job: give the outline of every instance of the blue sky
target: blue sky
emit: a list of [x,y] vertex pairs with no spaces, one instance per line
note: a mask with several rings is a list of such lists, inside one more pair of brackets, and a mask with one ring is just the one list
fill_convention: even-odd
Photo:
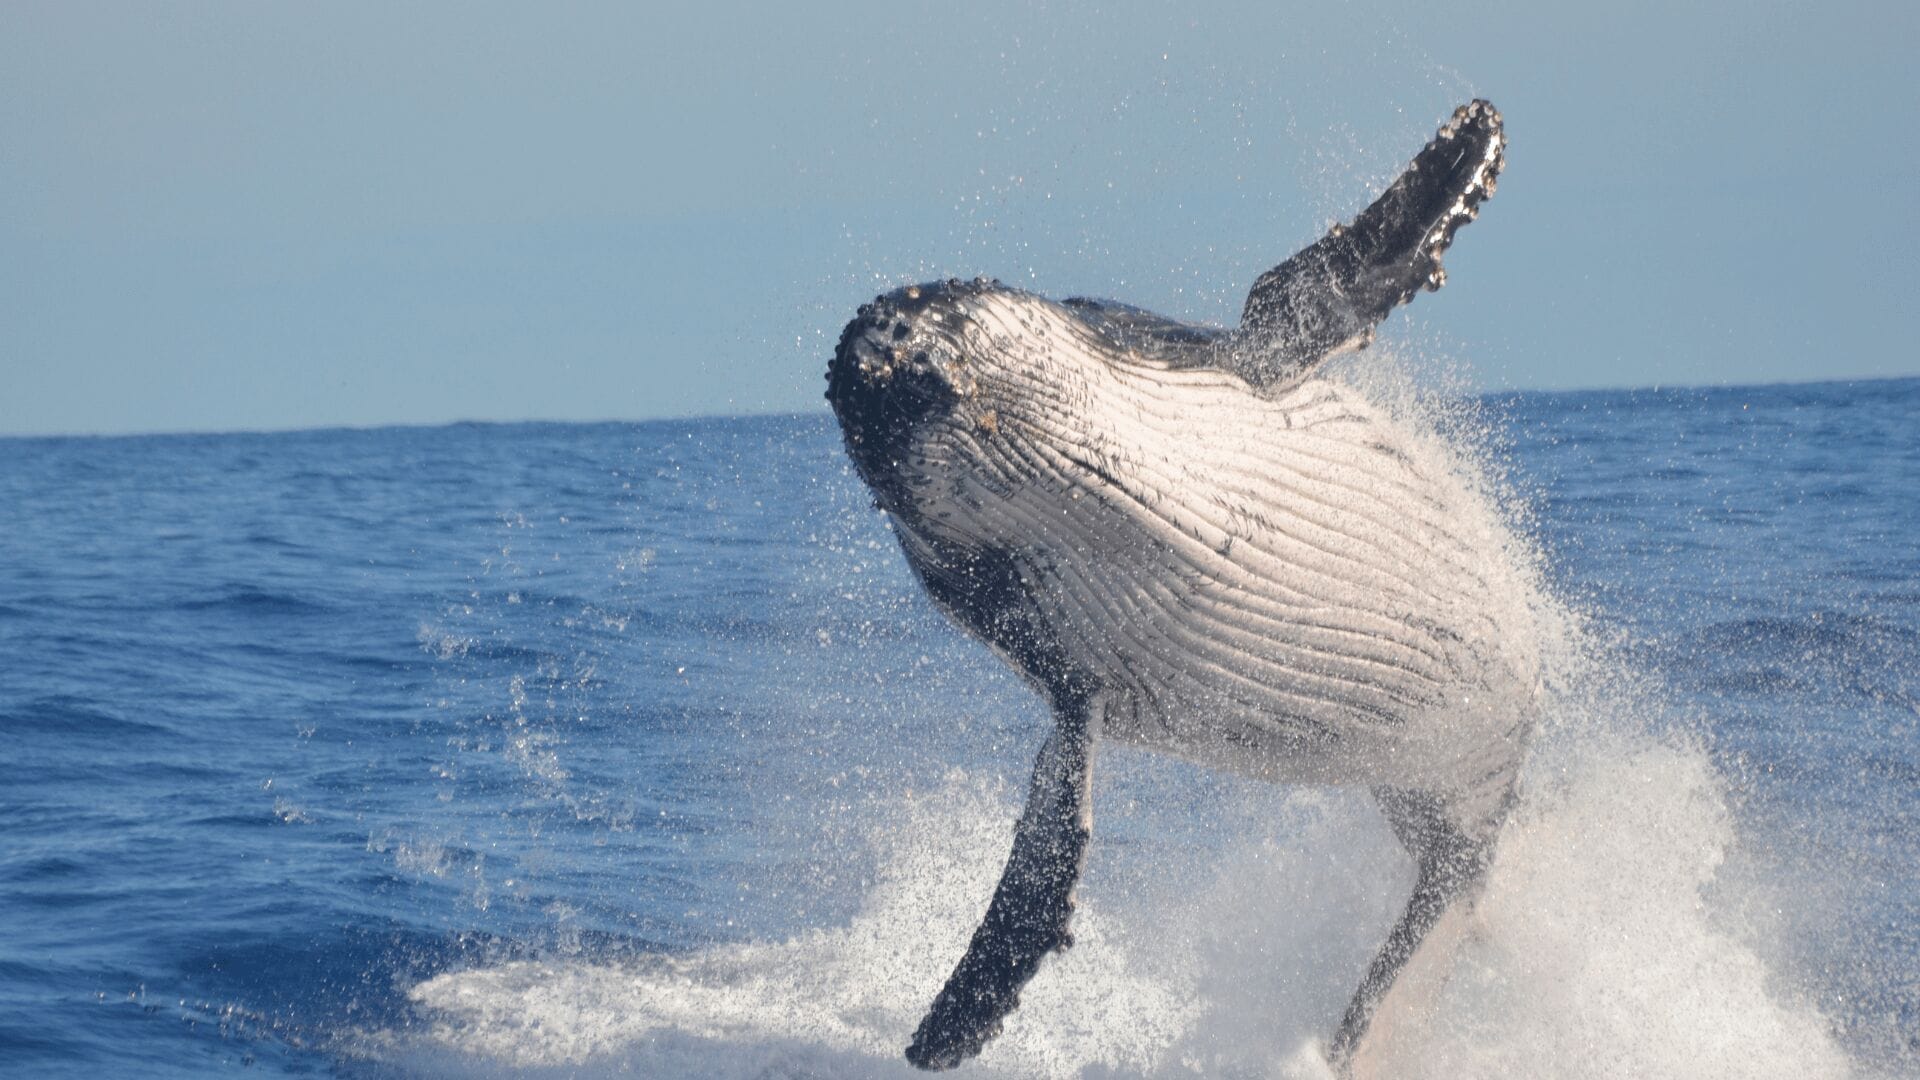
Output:
[[1907,315],[1919,260],[1920,97],[1912,62],[1920,21],[1915,5],[1275,4],[818,4],[784,11],[718,3],[665,13],[637,5],[12,3],[0,7],[0,434],[254,429],[486,419],[595,419],[815,409],[838,327],[872,292],[916,279],[986,273],[1052,295],[1108,295],[1185,317],[1230,323],[1255,275],[1370,199],[1460,100],[1487,95],[1506,113],[1512,145],[1499,193],[1449,253],[1450,285],[1393,317],[1387,339],[1467,363],[1487,388],[1757,382],[1920,373]]

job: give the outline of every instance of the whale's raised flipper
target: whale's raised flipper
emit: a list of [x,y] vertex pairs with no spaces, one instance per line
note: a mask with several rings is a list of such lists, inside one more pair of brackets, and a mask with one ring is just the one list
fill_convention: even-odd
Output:
[[1478,205],[1492,193],[1505,157],[1501,116],[1488,101],[1476,100],[1460,107],[1388,189],[1348,225],[1335,225],[1328,234],[1256,280],[1245,305],[1241,326],[1229,342],[1222,364],[1258,387],[1301,373],[1317,361],[1344,348],[1365,346],[1379,321],[1422,289],[1437,289],[1446,279],[1439,260],[1459,227],[1476,216]]
[[949,1069],[976,1055],[1000,1030],[1003,1018],[1018,1005],[1018,994],[1047,954],[1072,944],[1067,927],[1073,908],[1071,893],[1082,868],[1091,826],[1090,782],[1092,737],[1088,707],[1061,708],[1055,728],[1038,756],[1025,810],[1017,826],[1012,851],[983,923],[976,931],[965,954],[916,1031],[906,1053],[910,1062],[923,1069]]
[[1494,819],[1472,836],[1451,820],[1440,800],[1429,794],[1378,788],[1374,793],[1397,838],[1415,859],[1418,875],[1407,907],[1380,950],[1351,1001],[1328,1048],[1328,1061],[1345,1075],[1384,998],[1393,991],[1406,965],[1425,944],[1432,949],[1450,947],[1456,942],[1437,940],[1450,935],[1430,934],[1455,905],[1470,904],[1486,874],[1498,821]]

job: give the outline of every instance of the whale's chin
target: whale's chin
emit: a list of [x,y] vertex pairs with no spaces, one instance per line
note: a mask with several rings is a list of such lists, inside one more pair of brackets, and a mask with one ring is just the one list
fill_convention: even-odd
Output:
[[1075,462],[1083,457],[1081,407],[1059,397],[1062,387],[1084,402],[1107,368],[1123,360],[1121,348],[1066,306],[994,283],[954,281],[910,287],[877,297],[847,324],[829,369],[827,397],[840,424],[849,458],[883,510],[904,530],[936,546],[1017,546],[1016,524],[992,513],[1021,489],[1037,483],[1061,498],[1085,483]]

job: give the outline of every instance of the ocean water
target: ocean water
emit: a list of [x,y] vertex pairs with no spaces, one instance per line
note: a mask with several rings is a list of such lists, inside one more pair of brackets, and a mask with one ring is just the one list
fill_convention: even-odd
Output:
[[[984,909],[1047,716],[1021,683],[929,607],[845,461],[829,416],[0,442],[0,1073],[9,1076],[905,1076],[899,1051]],[[1532,394],[1481,402],[1446,431],[1472,440],[1542,562],[1556,633],[1549,716],[1470,938],[1444,987],[1394,1047],[1396,1076],[1920,1076],[1920,380],[1719,389]],[[1265,787],[1115,748],[1098,759],[1095,835],[1074,949],[1046,966],[971,1076],[1313,1076],[1312,1040],[1327,1033],[1410,887],[1411,871],[1365,798],[1348,792]]]

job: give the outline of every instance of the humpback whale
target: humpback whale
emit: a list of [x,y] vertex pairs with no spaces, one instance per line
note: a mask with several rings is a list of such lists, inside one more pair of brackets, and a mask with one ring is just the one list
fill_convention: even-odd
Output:
[[854,467],[891,523],[909,565],[939,608],[1009,662],[1049,702],[1056,723],[1040,749],[1007,864],[981,924],[906,1050],[913,1064],[935,1070],[963,1063],[995,1036],[1046,956],[1069,945],[1074,891],[1091,835],[1090,783],[1095,742],[1111,739],[1277,782],[1367,786],[1417,869],[1413,892],[1326,1045],[1330,1063],[1350,1070],[1402,974],[1443,920],[1457,922],[1483,880],[1532,727],[1539,668],[1503,525],[1458,469],[1386,409],[1319,365],[1330,355],[1365,346],[1391,309],[1445,282],[1441,255],[1494,189],[1506,148],[1500,115],[1486,100],[1462,105],[1374,203],[1256,280],[1234,329],[1188,324],[1114,301],[1045,298],[982,278],[906,286],[864,305],[845,329],[828,370],[828,395]]

